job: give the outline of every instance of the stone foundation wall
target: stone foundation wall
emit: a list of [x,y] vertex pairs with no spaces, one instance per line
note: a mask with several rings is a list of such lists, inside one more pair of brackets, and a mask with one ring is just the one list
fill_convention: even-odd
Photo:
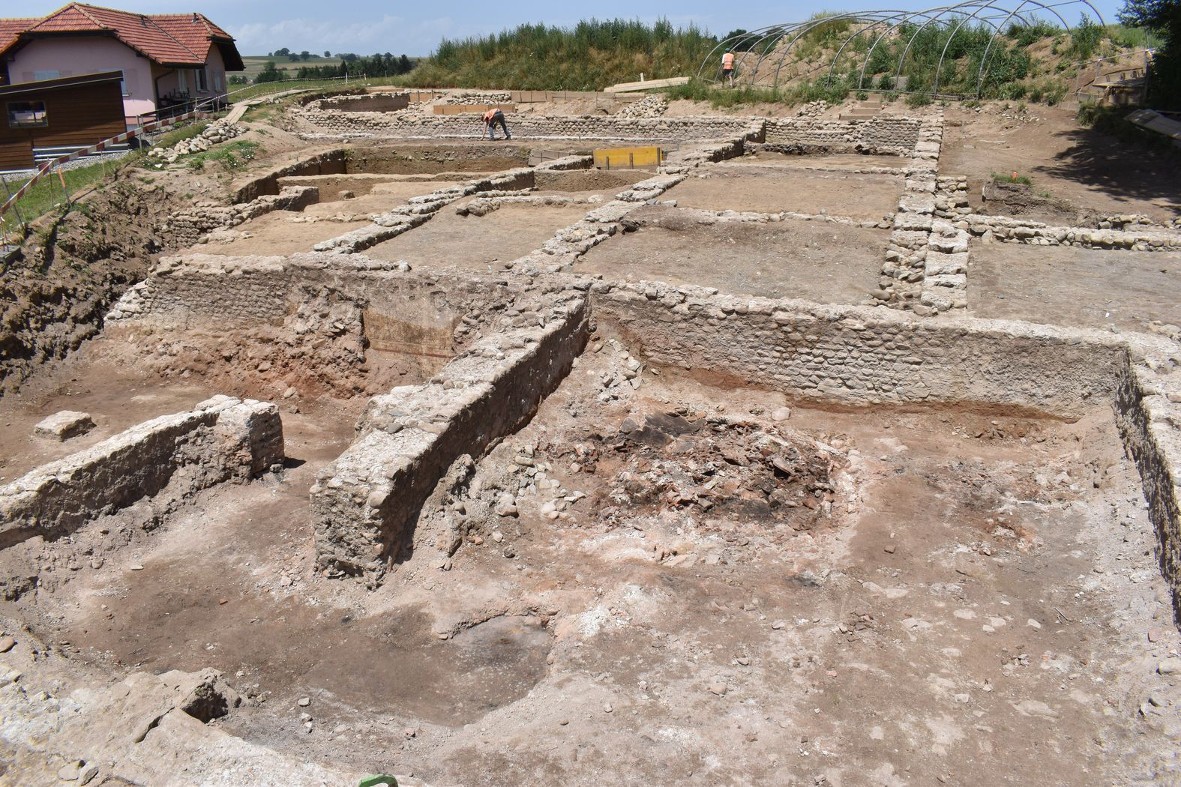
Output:
[[448,469],[461,455],[480,456],[496,439],[516,431],[533,416],[543,399],[557,387],[587,343],[589,318],[585,298],[575,290],[559,294],[542,327],[524,328],[483,340],[423,386],[401,388],[372,402],[360,427],[364,435],[321,474],[311,490],[318,567],[333,575],[363,575],[371,586],[378,584],[412,535],[419,509]]
[[[336,300],[348,300],[371,312],[394,317],[405,314],[412,302],[429,304],[429,309],[440,314],[494,313],[512,299],[507,278],[467,276],[439,287],[439,275],[420,274],[400,269],[397,263],[372,260],[359,255],[346,257],[311,253],[280,257],[226,257],[214,254],[163,258],[148,279],[132,288],[105,318],[109,324],[136,321],[181,328],[216,325],[224,329],[266,324],[278,325],[295,316],[310,297],[309,292],[331,292]],[[529,296],[530,288],[520,288],[521,296]]]
[[227,229],[276,210],[301,211],[306,207],[319,201],[319,188],[308,186],[288,186],[281,189],[278,195],[264,195],[244,204],[199,206],[173,215],[160,227],[161,231],[169,233],[179,246],[190,246],[197,243],[210,232],[220,229]]
[[1162,574],[1171,586],[1175,621],[1181,626],[1181,489],[1178,484],[1181,477],[1181,385],[1171,381],[1169,373],[1177,361],[1176,344],[1168,343],[1137,353],[1136,361],[1121,370],[1115,401],[1116,419],[1128,454],[1138,468],[1150,517],[1156,531],[1158,542],[1157,555]]
[[156,418],[125,431],[86,450],[41,467],[0,489],[0,549],[38,535],[53,537],[66,535],[97,516],[127,507],[141,498],[156,495],[170,485],[183,496],[224,481],[247,481],[284,459],[282,424],[275,404],[220,396],[199,404],[193,411]]
[[[514,138],[538,138],[627,141],[694,141],[740,137],[746,132],[750,120],[742,118],[712,117],[685,118],[656,117],[630,118],[615,116],[577,117],[548,117],[539,115],[510,113],[506,121]],[[479,114],[443,115],[426,115],[412,111],[399,113],[345,112],[323,110],[317,102],[297,111],[301,119],[319,129],[337,134],[409,137],[478,139],[485,133]]]
[[1002,406],[1062,417],[1075,417],[1112,395],[1126,352],[1118,341],[1106,334],[1064,330],[1026,324],[971,320],[923,321],[892,310],[821,306],[804,302],[719,296],[706,289],[655,284],[619,285],[598,281],[591,290],[596,319],[612,321],[651,364],[698,370],[720,384],[748,385],[781,392],[800,401],[860,407],[883,404],[912,405]]
[[908,156],[919,141],[920,120],[906,117],[879,116],[866,119],[826,120],[812,117],[766,120],[766,143],[773,146],[801,145],[815,151],[821,150],[835,152],[848,151],[888,153]]
[[1083,227],[1051,226],[1032,220],[972,213],[961,216],[958,225],[970,233],[987,241],[1010,242],[1048,246],[1071,246],[1095,249],[1174,252],[1181,249],[1181,231],[1158,227],[1150,227],[1128,224],[1126,229],[1099,229]]

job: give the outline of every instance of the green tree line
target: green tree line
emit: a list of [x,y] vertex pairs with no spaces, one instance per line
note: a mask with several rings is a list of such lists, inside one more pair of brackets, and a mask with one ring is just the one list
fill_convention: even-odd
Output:
[[636,80],[641,72],[654,79],[694,73],[718,40],[694,26],[676,30],[665,18],[650,25],[636,20],[587,20],[569,29],[531,23],[495,34],[458,40],[444,39],[428,61],[424,62],[410,77],[410,83],[417,86],[538,89],[543,90],[597,90],[615,83]]

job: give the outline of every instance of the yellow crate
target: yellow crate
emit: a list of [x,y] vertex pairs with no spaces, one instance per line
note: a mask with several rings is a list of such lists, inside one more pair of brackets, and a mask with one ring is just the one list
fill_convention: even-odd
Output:
[[610,169],[646,167],[659,166],[663,161],[664,156],[662,148],[655,146],[633,147],[606,149],[594,149],[593,154],[595,168]]

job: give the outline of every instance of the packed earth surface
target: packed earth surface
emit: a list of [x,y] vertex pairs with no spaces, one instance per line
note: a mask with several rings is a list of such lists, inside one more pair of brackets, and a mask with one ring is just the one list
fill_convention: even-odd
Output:
[[[247,114],[235,139],[258,143],[258,155],[235,170],[165,154],[125,168],[50,226],[30,235],[4,265],[0,389],[0,784],[355,784],[366,775],[395,774],[402,785],[669,783],[821,785],[1181,783],[1181,637],[1175,624],[1181,585],[1181,526],[1174,473],[1181,465],[1181,158],[1081,129],[1065,107],[885,105],[871,119],[848,119],[854,105],[721,111],[686,101],[638,103],[606,95],[528,104],[513,94],[433,93],[380,113],[349,108],[350,95],[264,106]],[[470,116],[435,113],[435,106],[508,103],[512,140],[486,141]],[[596,167],[596,150],[662,148],[658,164]]]

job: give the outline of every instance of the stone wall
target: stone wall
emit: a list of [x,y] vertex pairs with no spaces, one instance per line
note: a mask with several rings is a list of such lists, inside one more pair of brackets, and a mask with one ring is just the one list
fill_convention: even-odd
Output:
[[1171,587],[1175,621],[1181,626],[1181,489],[1178,485],[1181,478],[1181,384],[1172,381],[1170,373],[1181,359],[1176,355],[1177,345],[1170,342],[1144,348],[1146,336],[1137,349],[1134,362],[1121,370],[1115,402],[1116,417],[1127,452],[1139,470],[1150,517],[1158,537],[1157,557],[1163,575]]
[[[511,113],[507,120],[513,138],[534,138],[627,141],[693,141],[742,137],[749,124],[749,119],[722,117],[659,117],[630,118],[614,116],[586,116],[552,117],[523,113]],[[317,102],[295,111],[302,120],[321,130],[338,134],[420,138],[449,138],[474,139],[483,135],[483,126],[479,114],[453,115],[427,115],[414,111],[391,113],[340,112],[323,110]]]
[[277,407],[269,403],[219,396],[198,405],[193,411],[156,418],[132,428],[83,451],[41,467],[0,489],[0,549],[34,536],[57,537],[68,534],[95,517],[127,507],[138,500],[158,494],[170,485],[181,497],[227,480],[242,482],[258,475],[284,459],[282,427]]
[[589,321],[585,298],[576,289],[557,294],[542,327],[524,328],[484,340],[449,364],[424,386],[401,388],[372,402],[361,425],[362,437],[321,474],[311,490],[318,567],[331,574],[363,575],[371,586],[378,583],[410,539],[419,510],[447,469],[463,455],[479,456],[497,439],[517,430],[532,417],[543,399],[556,388],[586,344]]
[[198,205],[190,209],[172,214],[159,229],[171,235],[175,244],[182,247],[194,245],[210,232],[220,229],[227,229],[276,210],[301,211],[307,206],[319,202],[319,191],[315,186],[285,186],[275,195],[264,195],[243,204],[226,205]]
[[779,391],[799,401],[850,406],[954,404],[958,406],[1001,406],[1061,417],[1074,417],[1111,395],[1127,351],[1109,334],[1063,330],[1019,323],[971,320],[925,321],[892,310],[814,305],[806,302],[720,296],[708,289],[657,284],[618,285],[598,281],[591,290],[596,320],[610,320],[650,363],[701,371],[717,382]]
[[1082,227],[1053,226],[1027,219],[971,213],[959,217],[958,226],[985,241],[1010,242],[1047,246],[1069,246],[1096,249],[1175,252],[1181,249],[1181,231],[1167,228],[1128,224],[1126,229],[1101,229]]
[[771,145],[799,145],[807,147],[804,152],[842,152],[891,153],[899,155],[909,155],[919,141],[920,120],[914,118],[880,115],[872,118],[862,119],[828,120],[811,117],[766,120],[766,144]]

